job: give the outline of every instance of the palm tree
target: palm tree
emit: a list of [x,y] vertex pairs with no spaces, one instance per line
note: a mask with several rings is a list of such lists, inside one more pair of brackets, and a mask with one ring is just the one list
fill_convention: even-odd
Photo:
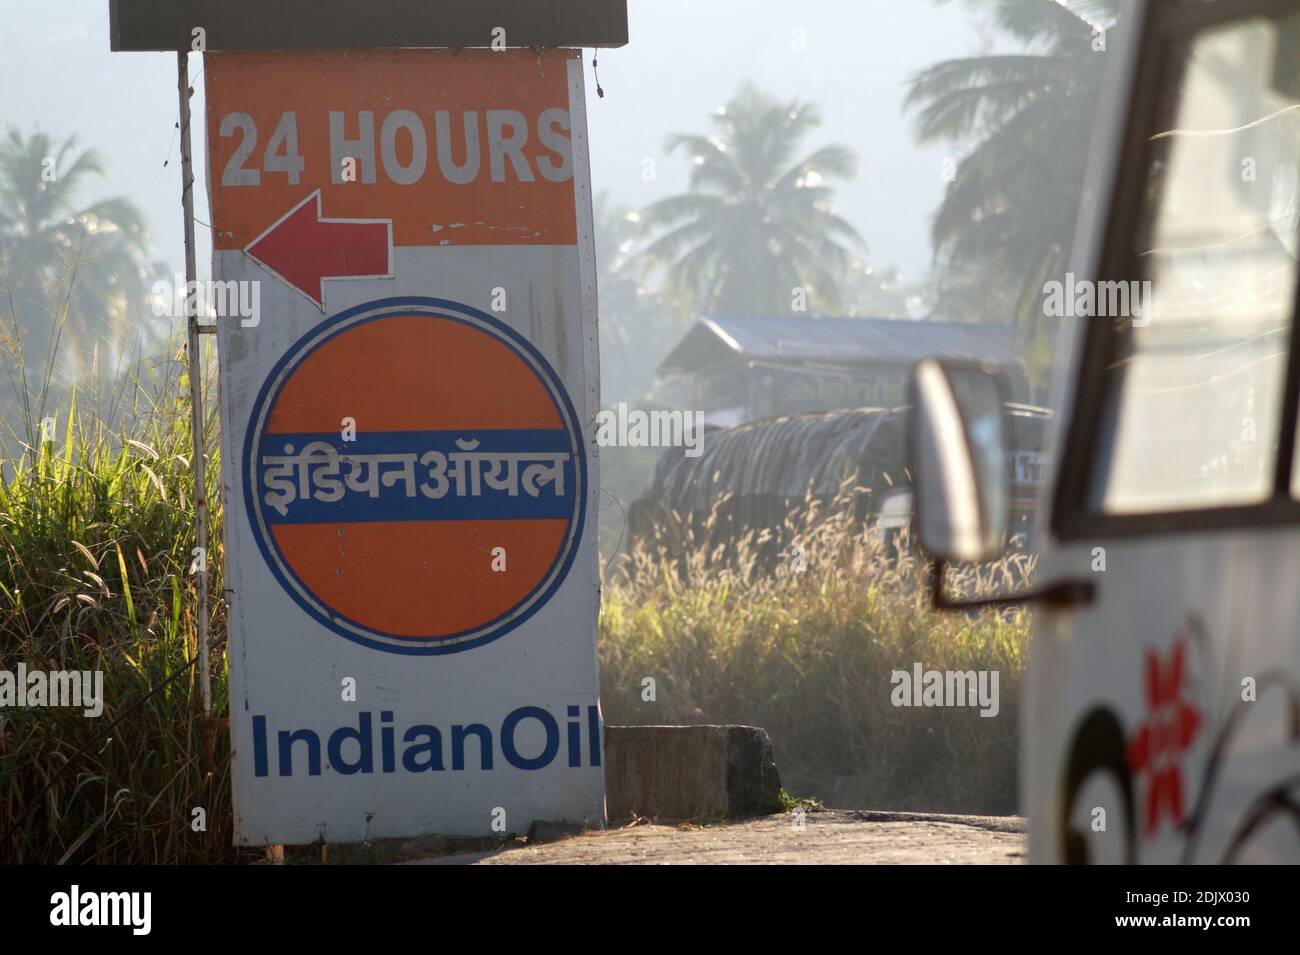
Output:
[[689,192],[655,202],[641,212],[647,229],[660,234],[641,254],[648,269],[666,268],[664,291],[674,306],[687,313],[776,314],[791,312],[795,288],[805,289],[809,309],[837,310],[841,307],[840,280],[851,259],[849,247],[863,248],[858,231],[832,211],[829,179],[854,175],[854,156],[844,145],[824,145],[801,159],[795,158],[805,137],[822,124],[816,106],[796,100],[780,102],[747,83],[711,118],[716,135],[680,134],[668,138],[666,151],[684,150],[693,160]]
[[160,266],[146,266],[147,233],[142,214],[124,198],[110,198],[79,207],[78,193],[93,177],[105,174],[100,158],[91,150],[79,151],[74,137],[59,143],[41,132],[25,138],[14,129],[0,145],[0,351],[11,383],[27,417],[34,412],[32,388],[38,388],[37,405],[43,402],[53,380],[73,379],[85,371],[91,357],[112,369],[131,339],[160,333],[146,302],[149,278]]
[[998,27],[1021,44],[1024,52],[993,54],[940,62],[911,80],[905,106],[918,109],[918,138],[923,142],[973,143],[958,164],[932,226],[932,241],[939,270],[938,311],[970,319],[973,303],[990,313],[974,317],[1013,319],[1034,339],[1046,330],[1043,322],[1033,322],[1044,281],[1063,272],[1087,160],[1093,110],[1099,101],[1105,58],[1106,33],[1118,21],[1118,0],[1086,0],[1068,5],[1058,0],[1000,0],[992,14]]

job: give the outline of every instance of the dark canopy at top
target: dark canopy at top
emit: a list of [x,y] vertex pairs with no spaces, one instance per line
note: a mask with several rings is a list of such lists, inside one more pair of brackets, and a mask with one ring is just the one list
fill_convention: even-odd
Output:
[[206,50],[239,51],[428,47],[451,48],[489,47],[497,27],[505,29],[504,40],[508,47],[618,47],[628,43],[626,0],[110,0],[110,30],[112,51],[190,51],[195,27],[204,29]]

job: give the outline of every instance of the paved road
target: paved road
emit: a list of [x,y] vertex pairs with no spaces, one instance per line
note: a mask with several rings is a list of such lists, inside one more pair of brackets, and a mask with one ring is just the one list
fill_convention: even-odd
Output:
[[1018,817],[991,817],[827,810],[805,814],[802,829],[791,814],[706,826],[674,826],[650,824],[592,832],[540,845],[522,845],[490,852],[464,853],[420,860],[410,864],[1012,864],[1024,861],[1024,820]]

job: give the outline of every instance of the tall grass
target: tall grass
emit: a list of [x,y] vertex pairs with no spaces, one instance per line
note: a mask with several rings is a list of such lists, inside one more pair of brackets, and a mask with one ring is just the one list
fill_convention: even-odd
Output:
[[[5,708],[0,718],[0,837],[18,827],[0,846],[2,862],[195,862],[232,860],[228,745],[219,732],[213,773],[203,773],[203,730],[195,666],[137,709],[71,766],[67,762],[117,716],[194,660],[196,652],[192,563],[194,498],[187,386],[177,361],[166,361],[160,373],[118,379],[107,396],[88,391],[79,410],[76,392],[68,392],[50,441],[25,439],[41,430],[34,421],[0,439],[0,669],[103,671],[105,709],[97,719],[65,707]],[[223,603],[213,599],[214,716],[226,712]],[[220,506],[212,508],[215,531],[208,563],[212,595],[222,594]],[[210,433],[209,502],[220,500],[215,446]]]
[[[803,512],[772,533],[793,543],[774,573],[752,558],[767,534],[745,536],[728,555],[687,546],[685,555],[639,550],[606,587],[601,623],[602,706],[609,723],[740,723],[762,726],[771,734],[785,787],[796,795],[816,797],[833,806],[1006,813],[1015,812],[1018,708],[1028,635],[1025,610],[954,615],[929,609],[927,567],[914,558],[888,559],[872,535],[834,506],[825,516]],[[912,671],[914,662],[932,670],[999,670],[1000,709],[996,717],[980,717],[976,708],[896,708],[891,701],[891,671]],[[1017,555],[990,567],[963,569],[950,584],[967,593],[989,593],[1014,584],[1033,572],[1031,559]]]

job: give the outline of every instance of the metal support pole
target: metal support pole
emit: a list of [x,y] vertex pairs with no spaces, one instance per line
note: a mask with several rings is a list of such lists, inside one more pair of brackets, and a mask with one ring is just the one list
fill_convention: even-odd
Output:
[[204,422],[199,319],[197,312],[197,297],[189,295],[196,281],[196,265],[192,187],[194,181],[191,152],[190,111],[190,88],[188,78],[188,52],[182,50],[177,53],[178,85],[180,112],[180,144],[184,225],[188,364],[191,406],[192,448],[192,465],[195,488],[195,513],[196,545],[199,549],[199,559],[196,569],[197,608],[196,617],[200,688],[203,713],[205,772],[211,772],[211,686],[209,653],[207,565],[208,555],[208,512],[206,496],[206,466],[203,427]]

